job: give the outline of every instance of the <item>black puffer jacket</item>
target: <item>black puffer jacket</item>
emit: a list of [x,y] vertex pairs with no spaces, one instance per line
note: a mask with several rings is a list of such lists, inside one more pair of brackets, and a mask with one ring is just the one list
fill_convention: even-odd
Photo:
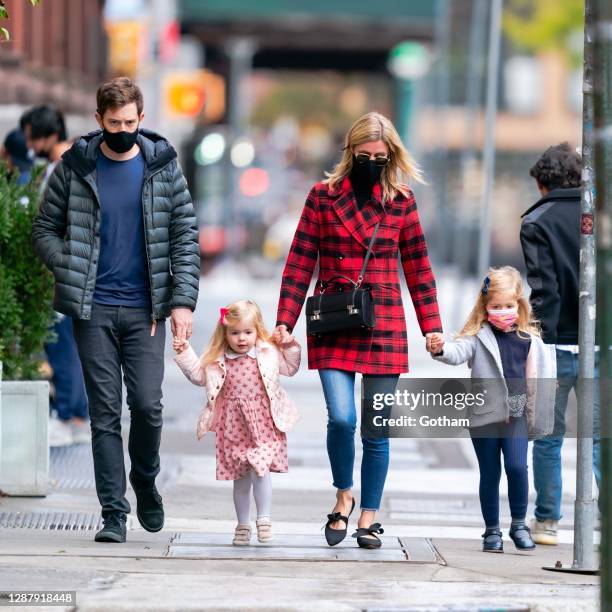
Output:
[[[100,209],[96,178],[96,160],[102,140],[102,132],[98,130],[81,138],[67,151],[49,179],[38,215],[32,227],[32,237],[35,250],[54,274],[56,280],[54,306],[57,311],[79,319],[90,319],[100,250]],[[145,240],[149,272],[153,320],[168,317],[172,308],[184,307],[194,310],[198,294],[200,261],[196,220],[187,184],[176,158],[176,153],[167,140],[149,130],[140,130],[138,141],[146,165],[142,194]]]

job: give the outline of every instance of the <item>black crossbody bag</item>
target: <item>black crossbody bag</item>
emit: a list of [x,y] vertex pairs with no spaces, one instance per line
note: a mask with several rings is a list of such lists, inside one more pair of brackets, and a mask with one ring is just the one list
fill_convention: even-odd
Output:
[[[308,335],[319,336],[359,328],[374,328],[376,321],[371,286],[361,286],[379,227],[378,222],[374,229],[357,282],[343,275],[335,276],[325,282],[321,282],[321,291],[319,295],[310,296],[306,302],[306,330]],[[346,289],[337,281],[342,278],[350,284]],[[327,290],[335,285],[337,289],[333,292]]]

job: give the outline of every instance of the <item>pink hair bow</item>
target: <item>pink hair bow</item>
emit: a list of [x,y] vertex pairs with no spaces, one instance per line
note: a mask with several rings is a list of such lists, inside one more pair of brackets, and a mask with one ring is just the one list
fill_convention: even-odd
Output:
[[224,324],[224,319],[227,314],[230,311],[226,308],[222,307],[221,309],[220,307],[220,318],[219,320],[221,324]]

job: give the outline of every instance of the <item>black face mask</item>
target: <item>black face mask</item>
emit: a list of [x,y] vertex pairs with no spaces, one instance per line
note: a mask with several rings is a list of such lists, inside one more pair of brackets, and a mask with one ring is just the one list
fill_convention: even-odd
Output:
[[383,168],[383,166],[377,165],[374,161],[370,160],[364,164],[358,164],[355,160],[353,163],[350,175],[350,179],[354,190],[371,191],[373,187],[380,179]]
[[118,132],[110,132],[104,128],[103,131],[103,139],[109,148],[116,153],[120,154],[128,152],[133,146],[136,143],[138,134],[138,128],[133,132],[122,131]]

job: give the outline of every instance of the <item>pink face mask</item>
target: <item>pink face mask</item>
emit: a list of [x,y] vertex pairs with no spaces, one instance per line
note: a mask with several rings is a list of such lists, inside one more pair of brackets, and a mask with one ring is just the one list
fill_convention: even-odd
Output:
[[505,309],[493,309],[487,310],[489,323],[490,323],[496,327],[505,331],[512,327],[518,319],[518,306],[513,308]]

